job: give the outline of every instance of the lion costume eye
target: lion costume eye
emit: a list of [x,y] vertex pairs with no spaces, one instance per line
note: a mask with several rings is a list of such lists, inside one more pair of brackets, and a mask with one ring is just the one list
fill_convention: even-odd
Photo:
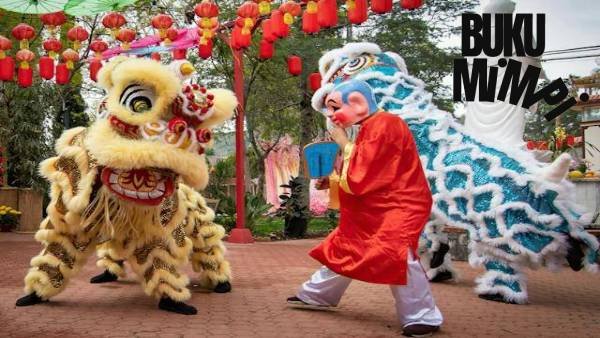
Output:
[[346,75],[352,75],[365,68],[373,64],[372,60],[369,56],[365,55],[361,56],[357,57],[352,60],[345,65],[344,66],[342,70],[342,72]]
[[132,84],[125,88],[120,97],[120,101],[121,105],[125,107],[131,111],[135,113],[142,113],[152,109],[155,96],[154,92],[152,89],[136,84]]

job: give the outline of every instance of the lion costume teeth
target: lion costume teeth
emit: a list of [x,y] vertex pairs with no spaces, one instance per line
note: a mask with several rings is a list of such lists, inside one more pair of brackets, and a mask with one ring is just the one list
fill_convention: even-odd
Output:
[[41,165],[41,173],[51,182],[51,201],[48,207],[48,216],[42,223],[36,237],[46,248],[32,260],[30,269],[25,279],[25,292],[47,299],[61,292],[98,245],[99,265],[122,275],[122,267],[115,262],[126,260],[140,278],[145,292],[157,298],[169,298],[178,302],[184,301],[191,296],[186,287],[189,279],[179,269],[190,258],[203,284],[210,287],[230,280],[230,271],[222,241],[225,231],[221,226],[213,223],[214,212],[208,208],[202,196],[194,188],[204,188],[209,178],[203,151],[211,139],[210,129],[231,117],[237,104],[234,94],[224,89],[202,89],[199,110],[208,105],[202,119],[185,121],[184,129],[178,122],[182,117],[174,102],[186,100],[194,87],[183,86],[181,77],[170,68],[152,60],[118,57],[102,68],[98,78],[107,95],[100,108],[103,115],[90,127],[67,130],[56,143],[57,156],[46,160]]

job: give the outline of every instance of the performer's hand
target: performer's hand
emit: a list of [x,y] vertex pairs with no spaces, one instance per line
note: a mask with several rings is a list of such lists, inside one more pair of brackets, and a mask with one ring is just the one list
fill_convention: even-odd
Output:
[[322,177],[316,180],[315,187],[317,190],[322,190],[329,189],[330,184],[329,179],[328,177]]
[[344,129],[337,126],[336,126],[328,132],[330,133],[332,139],[343,149],[349,141],[345,130]]

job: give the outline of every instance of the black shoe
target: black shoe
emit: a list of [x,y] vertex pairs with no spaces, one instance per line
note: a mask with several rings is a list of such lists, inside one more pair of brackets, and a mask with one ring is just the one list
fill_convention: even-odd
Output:
[[453,276],[451,272],[449,271],[443,271],[438,273],[429,281],[432,283],[437,283],[442,282],[448,280],[452,280],[453,278]]
[[217,284],[213,290],[216,293],[226,293],[230,292],[232,288],[230,282],[226,281],[227,282],[221,282]]
[[498,293],[493,293],[495,294],[481,294],[477,296],[480,298],[486,300],[498,302],[501,302],[509,304],[519,304],[516,302],[507,300],[502,295]]
[[581,247],[581,242],[573,237],[569,236],[568,239],[568,249],[566,258],[568,263],[572,270],[576,271],[580,271],[583,267],[583,263],[584,253]]
[[439,249],[434,253],[430,262],[430,269],[434,269],[438,267],[443,264],[445,257],[445,256],[448,252],[450,248],[448,244],[442,243],[440,243]]
[[412,324],[414,325],[409,325],[403,328],[403,333],[401,333],[405,336],[412,337],[429,337],[435,332],[439,330],[439,326],[426,325],[422,324]]
[[34,305],[45,302],[48,302],[48,300],[44,300],[41,298],[34,292],[26,296],[19,298],[16,302],[16,306],[22,307],[23,306],[29,306]]
[[316,305],[307,303],[295,296],[287,298],[287,304],[291,306],[291,307],[308,309],[317,310],[323,310],[330,309],[335,306],[321,305]]
[[161,299],[158,305],[159,309],[171,312],[187,315],[196,315],[198,310],[194,307],[186,304],[182,302],[178,302],[173,300],[169,298],[161,298]]
[[113,282],[118,280],[118,276],[107,270],[104,271],[104,272],[91,278],[89,283],[102,283]]

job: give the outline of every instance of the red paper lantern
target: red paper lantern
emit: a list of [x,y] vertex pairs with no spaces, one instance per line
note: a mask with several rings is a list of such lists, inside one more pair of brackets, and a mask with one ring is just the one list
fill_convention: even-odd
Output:
[[173,20],[172,17],[166,14],[158,14],[152,18],[151,23],[154,29],[158,30],[159,32],[158,36],[163,41],[166,37],[166,30],[170,28],[173,24]]
[[66,50],[62,52],[62,58],[66,61],[66,65],[69,70],[72,70],[74,67],[74,63],[78,61],[79,61],[80,57],[79,58],[79,53],[72,49],[66,49]]
[[172,52],[173,58],[176,60],[181,60],[186,59],[187,55],[187,49],[174,49]]
[[52,38],[49,39],[44,41],[42,45],[44,49],[52,59],[56,57],[58,52],[62,49],[62,44],[59,40]]
[[64,24],[67,20],[67,18],[63,11],[59,12],[51,13],[40,15],[40,19],[44,25],[48,28],[51,34],[53,34],[57,31],[60,26]]
[[24,88],[28,87],[32,85],[33,77],[33,72],[30,66],[30,62],[35,58],[35,54],[27,49],[22,49],[17,52],[16,57],[19,62],[18,75],[17,73],[18,82],[19,86]]
[[382,14],[386,13],[391,12],[393,7],[393,3],[392,0],[371,0],[371,9],[374,13],[378,14]]
[[12,81],[14,77],[14,73],[15,63],[13,58],[9,56],[6,56],[6,51],[11,50],[12,48],[12,41],[3,36],[0,36],[0,81]]
[[291,75],[296,76],[300,75],[302,72],[302,60],[299,56],[293,55],[287,58],[288,71]]
[[83,27],[79,26],[75,26],[70,29],[69,29],[67,33],[67,37],[73,44],[73,49],[78,50],[79,50],[80,47],[82,42],[88,39],[89,35],[89,33]]
[[33,27],[24,23],[20,23],[12,29],[12,34],[15,39],[20,41],[20,49],[25,49],[29,48],[29,41],[35,37],[36,33]]
[[316,72],[315,73],[311,73],[308,77],[309,86],[310,88],[313,92],[319,89],[321,86],[322,77],[321,77],[320,73]]
[[259,48],[259,57],[261,60],[265,60],[270,59],[273,57],[275,49],[274,48],[274,44],[270,42],[265,40],[261,40]]
[[338,22],[337,5],[336,0],[319,0],[317,4],[318,22],[321,27],[327,28],[336,26]]
[[203,59],[207,59],[211,57],[212,56],[213,42],[212,40],[207,40],[207,43],[205,44],[200,44],[198,47],[198,52],[199,56]]
[[401,0],[400,4],[403,9],[412,10],[416,9],[422,6],[423,4],[423,0]]
[[232,31],[231,40],[231,47],[235,49],[243,49],[249,47],[251,43],[251,35],[249,34],[243,34],[243,28],[240,27],[236,25],[233,29]]
[[201,3],[195,6],[194,10],[196,14],[201,19],[197,21],[197,23],[201,30],[200,45],[205,45],[207,41],[214,37],[214,32],[218,26],[218,19],[219,9],[217,5],[211,0],[203,0]]
[[97,75],[103,65],[102,66],[102,61],[98,59],[92,59],[89,64],[90,78],[91,79],[95,82],[97,82]]
[[156,52],[152,52],[154,53],[151,53],[151,59],[156,61],[161,62],[161,57],[160,53]]
[[69,81],[70,71],[65,63],[58,63],[56,67],[55,78],[56,83],[60,85],[64,85],[68,83]]
[[104,16],[102,20],[102,24],[103,24],[105,28],[109,29],[113,38],[116,38],[119,32],[121,27],[125,25],[127,21],[126,20],[124,16],[119,13],[115,12],[111,12]]
[[354,24],[360,24],[366,21],[368,16],[368,7],[367,0],[348,0],[346,3],[348,8],[347,13],[349,21]]
[[263,32],[262,39],[269,42],[273,43],[277,40],[277,36],[274,32],[271,19],[266,19],[261,22],[261,27]]
[[194,7],[194,11],[197,16],[202,18],[206,17],[210,18],[211,17],[217,17],[219,14],[219,9],[217,5],[211,0],[203,0],[202,2],[198,4]]
[[317,7],[317,2],[311,0],[307,2],[306,8],[303,14],[302,23],[302,30],[308,34],[312,34],[316,33],[320,30],[320,26],[318,20]]
[[40,77],[41,77],[46,80],[51,80],[54,76],[54,60],[52,57],[48,56],[41,56],[39,62],[39,71]]
[[283,18],[285,24],[289,26],[290,25],[294,22],[294,18],[300,15],[301,13],[301,8],[299,4],[292,0],[289,0],[283,4],[278,9],[284,13]]
[[119,33],[117,35],[117,40],[121,42],[121,48],[124,50],[129,50],[131,42],[135,39],[136,33],[134,30],[127,28],[123,28],[125,29],[120,29]]
[[102,53],[108,49],[108,45],[105,41],[98,39],[95,40],[90,43],[90,48],[95,54],[95,58],[98,59],[102,59]]
[[254,18],[258,17],[260,13],[259,12],[258,5],[255,3],[251,1],[246,1],[238,8],[237,13],[238,17],[249,18]]
[[289,34],[289,26],[285,24],[283,17],[285,15],[279,10],[275,10],[271,12],[271,18],[270,16],[273,32],[276,36],[280,38],[284,38],[288,36]]

